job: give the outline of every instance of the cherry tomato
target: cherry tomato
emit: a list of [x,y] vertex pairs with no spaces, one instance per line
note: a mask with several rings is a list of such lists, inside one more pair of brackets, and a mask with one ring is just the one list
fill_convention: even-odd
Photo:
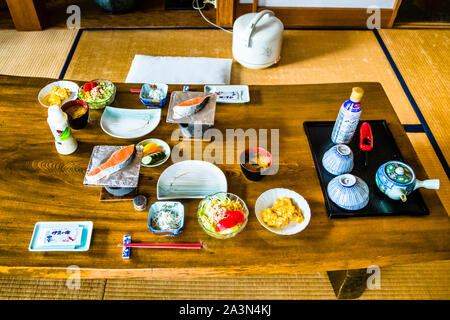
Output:
[[220,220],[216,225],[215,227],[215,231],[218,232],[226,230],[226,229],[234,227],[237,223],[237,221],[233,219],[233,218],[229,216]]
[[231,217],[239,223],[244,223],[245,219],[244,213],[240,211],[227,211],[225,214],[229,217]]

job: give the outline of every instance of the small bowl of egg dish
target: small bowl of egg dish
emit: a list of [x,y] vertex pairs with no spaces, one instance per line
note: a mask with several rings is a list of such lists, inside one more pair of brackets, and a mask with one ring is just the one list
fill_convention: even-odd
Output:
[[56,105],[60,107],[65,103],[69,101],[77,99],[79,87],[75,82],[63,80],[61,80],[49,84],[43,88],[41,90],[38,95],[38,100],[42,106],[47,107],[47,108],[53,105]]
[[306,200],[300,195],[292,190],[281,188],[274,188],[266,191],[260,195],[255,204],[255,213],[258,220],[264,228],[274,233],[281,235],[293,235],[298,233],[305,229],[309,223],[311,218],[311,213],[310,208]]

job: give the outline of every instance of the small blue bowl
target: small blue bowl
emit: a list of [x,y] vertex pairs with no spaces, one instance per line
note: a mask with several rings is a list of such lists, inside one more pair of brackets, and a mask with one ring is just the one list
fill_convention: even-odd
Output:
[[344,144],[339,144],[335,145],[326,151],[322,159],[322,164],[325,169],[331,174],[336,175],[340,175],[348,173],[352,171],[354,163],[353,162],[353,154],[351,148]]
[[327,192],[330,199],[338,206],[344,209],[352,211],[355,210],[359,210],[363,208],[368,205],[369,199],[369,189],[367,184],[360,178],[351,174],[346,174],[335,177],[329,183],[327,187]]
[[[144,83],[141,89],[141,91],[139,97],[141,101],[145,106],[150,107],[162,107],[164,104],[166,100],[168,92],[168,86],[165,84],[156,83],[152,84]],[[152,88],[152,86],[156,86],[156,90],[157,89],[161,90],[163,94],[163,98],[160,100],[154,100],[150,98],[148,98],[149,93]]]
[[[178,234],[182,231],[184,224],[184,206],[181,202],[177,201],[157,201],[152,204],[149,209],[148,226],[149,230],[158,235],[165,236],[173,236]],[[177,212],[181,216],[181,220],[177,229],[164,230],[154,229],[151,223],[152,219],[156,213],[161,210],[168,210],[173,212]]]

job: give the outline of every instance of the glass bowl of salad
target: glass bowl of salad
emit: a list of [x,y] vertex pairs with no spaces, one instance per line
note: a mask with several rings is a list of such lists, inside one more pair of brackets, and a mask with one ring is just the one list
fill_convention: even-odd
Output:
[[114,101],[116,93],[116,87],[111,81],[103,79],[97,79],[83,84],[79,89],[78,94],[79,98],[87,103],[90,109],[102,109],[109,105]]
[[245,202],[235,194],[224,192],[220,192],[208,196],[199,203],[198,212],[198,220],[200,225],[207,234],[218,239],[225,239],[234,237],[245,228],[248,220],[249,212]]

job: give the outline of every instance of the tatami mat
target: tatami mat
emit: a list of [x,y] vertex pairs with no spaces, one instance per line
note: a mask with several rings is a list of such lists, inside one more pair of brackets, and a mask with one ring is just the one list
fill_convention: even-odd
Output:
[[401,300],[414,300],[418,299],[441,300],[447,300],[450,296],[450,274],[449,276],[450,261],[437,261],[425,263],[396,266],[391,266],[387,268],[382,268],[380,272],[380,288],[371,290],[367,289],[359,299]]
[[106,280],[80,280],[79,287],[76,281],[67,285],[67,280],[45,279],[24,279],[8,277],[0,277],[0,300],[52,300],[57,299],[66,300],[70,299],[83,300],[99,300],[103,298],[104,291]]
[[298,299],[336,299],[334,292],[327,277],[326,273],[315,273],[313,274],[300,274],[273,276],[235,277],[204,279],[192,279],[163,281],[161,280],[152,281],[146,280],[108,280],[105,290],[105,294],[104,299],[112,300],[121,299],[148,299],[181,300],[188,299],[201,300],[218,299],[222,300],[247,299],[251,300],[258,299],[283,300]]
[[[426,172],[429,178],[436,179],[440,179],[440,188],[437,192],[441,201],[447,212],[450,217],[450,181],[447,177],[445,172],[442,166],[440,165],[439,160],[428,138],[425,133],[407,133],[408,136],[421,162],[424,166]],[[425,177],[417,177],[423,180]]]
[[450,30],[403,30],[388,29],[380,30],[380,34],[388,47],[389,51],[427,122],[441,149],[448,162],[450,162],[450,132],[448,127],[450,115],[450,97],[449,93],[450,81]]
[[[234,62],[232,69],[232,84],[281,84],[362,81],[378,81],[382,84],[403,124],[415,124],[419,122],[375,38],[371,32],[363,31],[286,31],[281,63],[276,67],[263,70],[246,70]],[[170,281],[126,280],[82,280],[80,290],[68,290],[65,280],[24,279],[0,277],[0,299],[327,299],[335,299],[334,293],[325,273],[274,276],[176,280]],[[84,31],[65,77],[69,79],[82,80],[104,77],[116,81],[124,81],[134,54],[185,56],[201,56],[231,58],[231,36],[221,31],[210,30],[132,31],[111,31]],[[51,77],[58,77],[76,34],[73,30],[55,30],[32,33],[20,33],[9,31],[0,31],[0,74]],[[450,298],[448,273],[450,269],[450,261],[436,262],[383,268],[381,272],[381,290],[366,290],[361,299],[446,299]],[[412,132],[409,136],[430,177],[442,177],[443,185],[440,191],[440,197],[449,212],[450,203],[448,181],[425,134]],[[433,91],[426,88],[434,85],[428,76],[416,81],[407,80],[403,75],[421,108],[427,108],[431,112],[437,108],[448,108],[448,104],[435,104],[432,109],[417,98],[421,94],[426,98]],[[397,56],[395,50],[403,50],[402,46],[395,48],[396,39],[388,40],[385,33],[380,32],[402,73],[408,74],[408,64],[402,65],[412,48]],[[416,72],[423,72],[429,63],[435,63],[436,57],[415,61]],[[438,75],[448,82],[448,73],[443,65]],[[436,52],[443,48],[434,46]],[[441,130],[447,129],[444,122]],[[409,79],[415,78],[413,73]]]
[[[47,299],[112,300],[211,300],[215,299],[224,300],[246,299],[253,300],[331,300],[336,299],[333,290],[325,273],[313,273],[309,274],[298,274],[217,278],[162,280],[119,279],[107,280],[81,280],[79,288],[69,289],[65,280],[39,279],[21,279],[4,277],[0,278],[0,300],[12,299],[19,300]],[[367,289],[359,299],[407,300],[414,299],[444,300],[450,298],[450,281],[449,270],[450,260],[423,263],[380,268],[380,287],[376,289]]]
[[13,30],[2,30],[0,33],[0,74],[13,75],[57,78],[59,76],[76,35],[77,30],[50,30],[30,32],[20,32]]

